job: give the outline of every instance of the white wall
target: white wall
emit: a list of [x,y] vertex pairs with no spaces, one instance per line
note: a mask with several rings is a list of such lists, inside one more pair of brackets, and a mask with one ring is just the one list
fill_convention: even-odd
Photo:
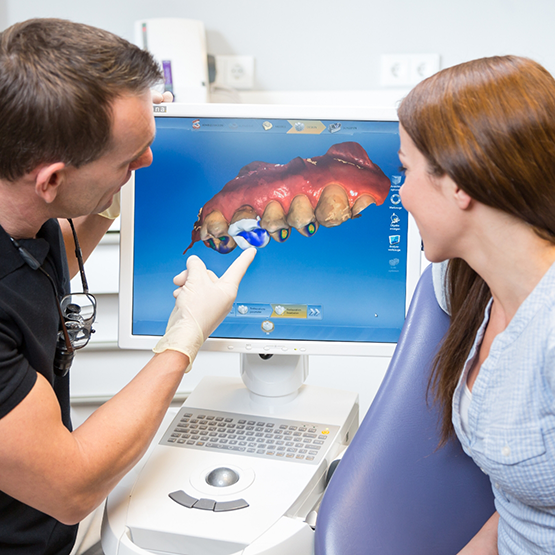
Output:
[[[555,3],[551,0],[390,0],[386,2],[374,0],[280,0],[276,3],[265,0],[166,0],[160,3],[149,0],[99,0],[84,2],[69,0],[4,0],[7,6],[7,24],[32,17],[62,17],[106,28],[131,40],[133,36],[133,20],[147,17],[181,17],[203,20],[207,29],[208,49],[211,54],[242,54],[255,56],[256,69],[255,90],[358,90],[373,89],[379,86],[379,62],[381,53],[440,53],[443,67],[481,56],[511,53],[533,57],[555,74],[555,35],[552,28],[555,17]],[[3,19],[0,6],[0,25]]]
[[4,28],[8,25],[7,6],[7,0],[0,0],[0,30]]

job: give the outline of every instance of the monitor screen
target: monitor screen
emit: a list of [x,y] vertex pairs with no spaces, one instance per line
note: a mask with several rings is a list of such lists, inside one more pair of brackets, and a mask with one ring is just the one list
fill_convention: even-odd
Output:
[[414,223],[402,206],[399,191],[403,181],[398,156],[399,142],[398,123],[394,110],[351,109],[249,105],[171,105],[155,106],[156,138],[152,146],[154,160],[151,166],[137,171],[122,191],[120,318],[119,346],[131,348],[151,348],[163,333],[174,303],[172,277],[184,269],[188,255],[197,255],[219,276],[245,246],[257,245],[258,253],[241,284],[231,311],[203,348],[239,352],[315,354],[391,355],[403,325],[409,299],[420,273],[420,239]]

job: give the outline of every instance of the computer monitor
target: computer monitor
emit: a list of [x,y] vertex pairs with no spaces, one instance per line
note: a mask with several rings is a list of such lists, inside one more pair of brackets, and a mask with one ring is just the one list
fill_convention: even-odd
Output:
[[420,240],[416,226],[402,205],[399,193],[404,178],[398,162],[399,137],[397,116],[393,109],[210,104],[154,106],[157,136],[152,146],[154,160],[151,166],[137,171],[122,191],[119,345],[124,348],[152,348],[163,333],[174,303],[172,278],[184,269],[188,255],[196,254],[219,276],[249,241],[258,246],[259,252],[243,280],[231,312],[204,345],[202,349],[248,354],[270,355],[391,355],[399,336],[411,296],[420,274]]

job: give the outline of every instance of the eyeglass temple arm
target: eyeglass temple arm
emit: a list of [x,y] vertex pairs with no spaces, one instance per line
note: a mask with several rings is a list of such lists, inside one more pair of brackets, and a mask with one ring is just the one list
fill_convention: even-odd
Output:
[[[59,301],[56,303],[59,314],[61,322],[62,332],[63,332],[66,349],[69,353],[73,353],[75,349],[74,350],[73,344],[70,339],[60,302]],[[38,269],[47,275],[56,293],[55,285],[51,277],[44,271],[42,267]]]
[[77,235],[72,219],[67,218],[69,223],[72,231],[75,247],[75,254],[78,262],[81,279],[83,288],[83,292],[87,294],[89,293],[88,285],[85,274],[84,270],[84,266],[82,254]]

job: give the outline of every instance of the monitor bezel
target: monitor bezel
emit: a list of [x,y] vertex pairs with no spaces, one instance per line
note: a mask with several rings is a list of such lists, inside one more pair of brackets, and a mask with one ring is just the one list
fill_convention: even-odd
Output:
[[[280,119],[378,121],[398,121],[397,114],[394,108],[351,107],[347,106],[310,106],[243,104],[174,104],[154,105],[154,116],[158,118],[171,117]],[[201,350],[237,353],[256,354],[327,355],[381,356],[391,356],[397,343],[383,343],[289,340],[218,338],[210,337],[205,342]],[[159,336],[133,335],[133,268],[134,264],[133,245],[134,171],[131,178],[121,191],[120,258],[120,278],[118,308],[118,345],[124,349],[152,349],[160,338]],[[409,213],[407,241],[407,281],[405,309],[407,311],[421,272],[421,240],[415,221]]]

